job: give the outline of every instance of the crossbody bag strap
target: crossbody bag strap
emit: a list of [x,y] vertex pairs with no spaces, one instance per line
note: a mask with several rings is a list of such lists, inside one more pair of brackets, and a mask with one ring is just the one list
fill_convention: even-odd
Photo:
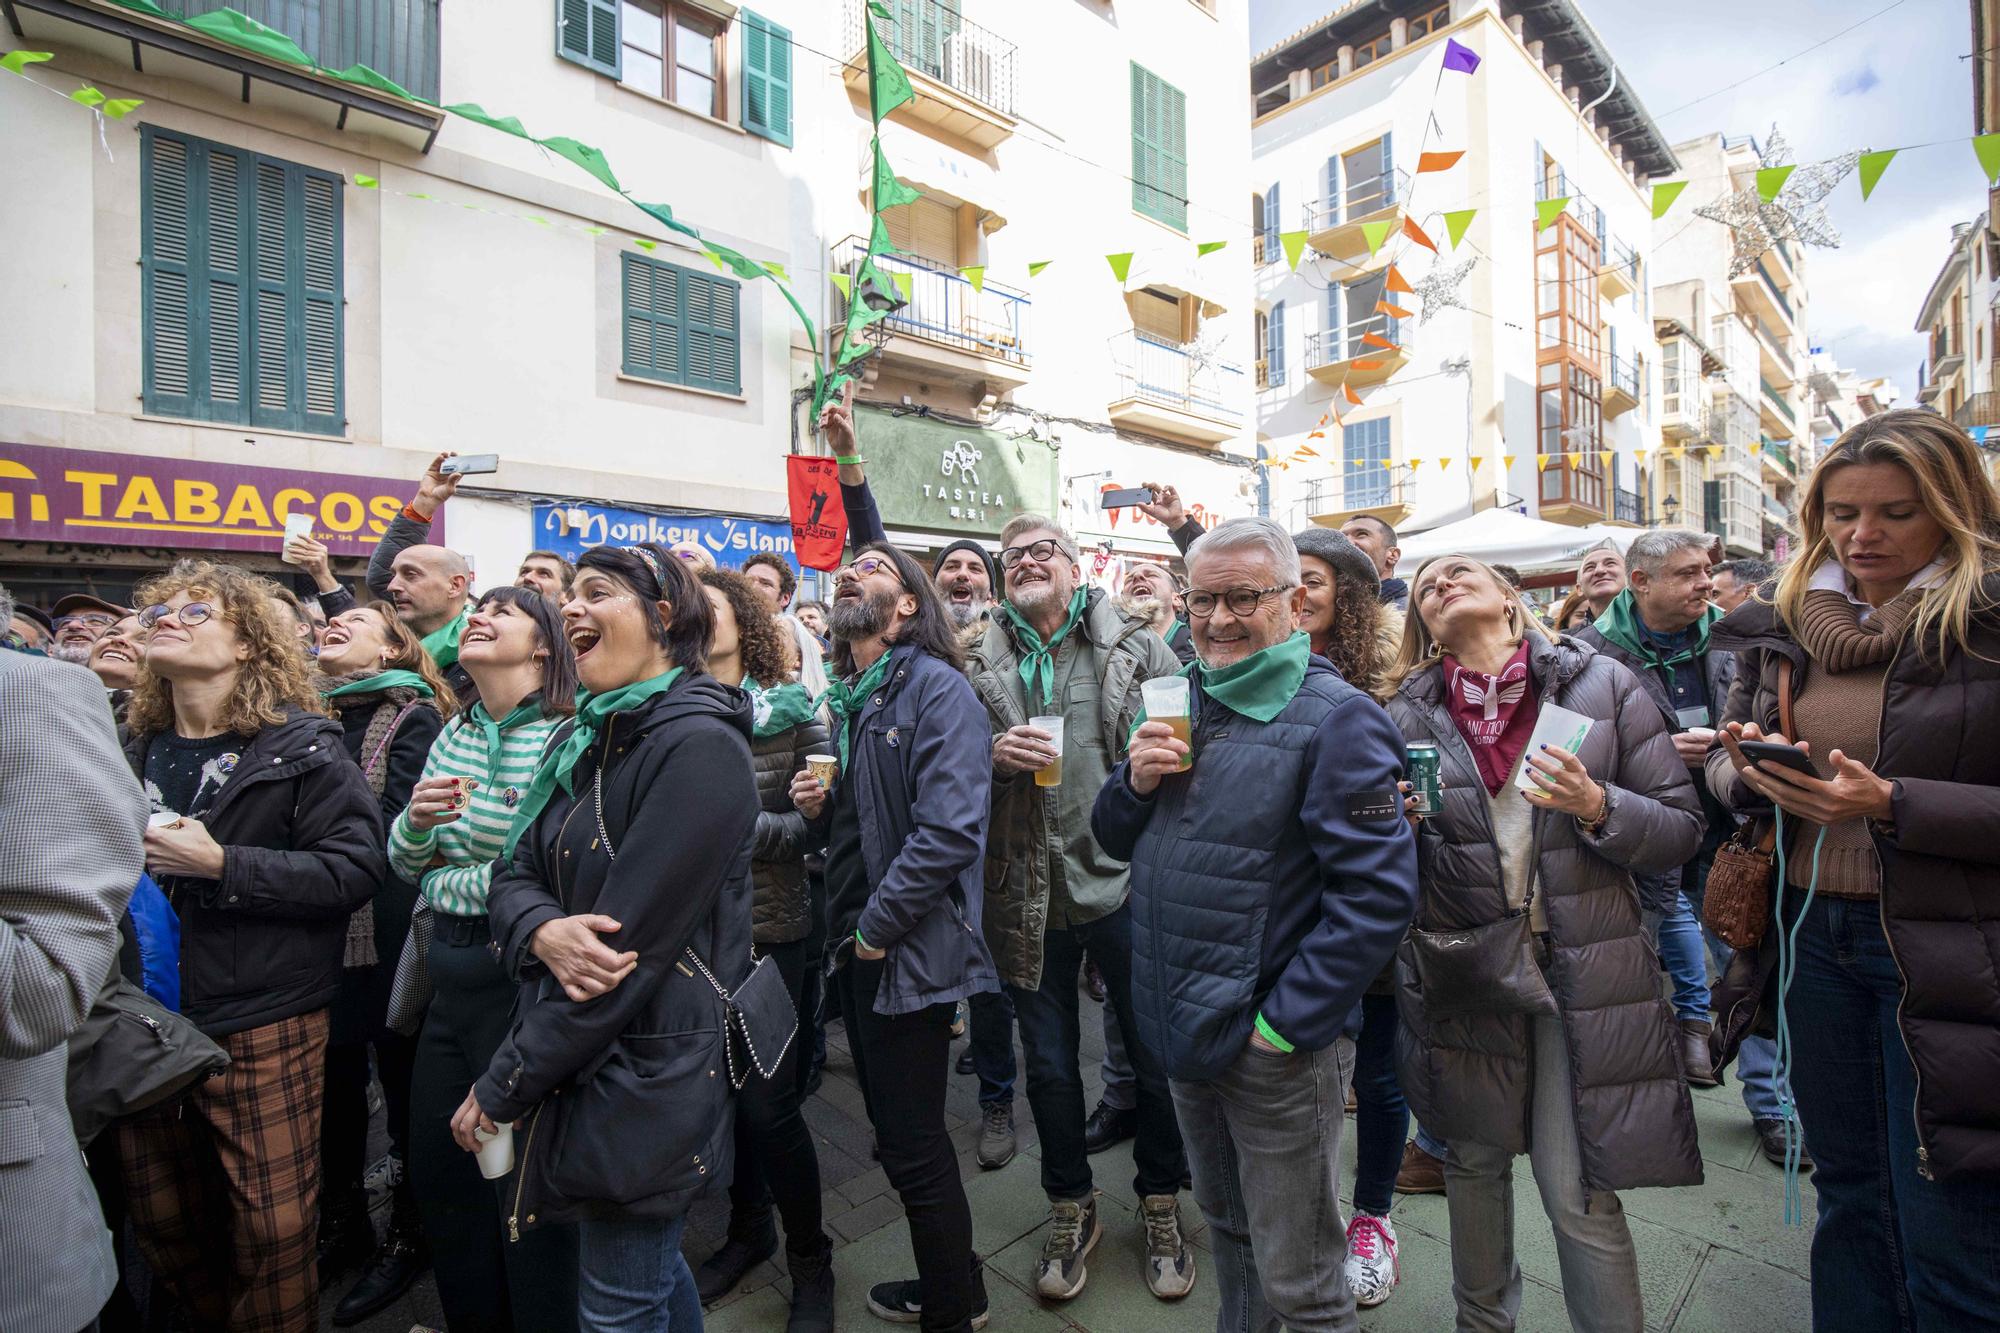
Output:
[[[593,784],[593,805],[600,838],[608,858],[615,862],[616,854],[604,820],[602,786],[603,770],[600,763]],[[699,955],[689,946],[685,946],[684,952],[693,965],[714,989],[726,1004],[731,1000],[730,992],[723,988]]]

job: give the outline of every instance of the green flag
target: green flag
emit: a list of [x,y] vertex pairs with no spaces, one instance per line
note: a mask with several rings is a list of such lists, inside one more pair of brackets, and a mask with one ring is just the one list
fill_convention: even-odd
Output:
[[510,116],[496,116],[488,113],[478,104],[470,102],[445,106],[446,111],[496,130],[524,139],[532,138],[518,119]]
[[185,25],[221,42],[279,62],[310,69],[316,67],[314,61],[288,36],[232,9],[221,9],[183,20]]
[[895,253],[895,248],[890,238],[885,221],[878,212],[872,220],[871,235],[868,253],[872,255]]
[[1397,224],[1394,218],[1363,223],[1361,228],[1371,257],[1378,253],[1391,228]]
[[1134,252],[1109,253],[1105,257],[1114,275],[1121,284],[1127,281],[1130,267],[1134,256]]
[[1863,200],[1867,200],[1892,159],[1896,156],[1897,150],[1892,149],[1866,153],[1858,159],[1857,166]]
[[872,22],[867,24],[868,32],[867,56],[872,118],[878,126],[893,110],[914,99],[914,91],[905,73]]
[[1443,213],[1450,245],[1455,249],[1459,246],[1470,224],[1478,210],[1473,209]]
[[379,189],[379,180],[371,175],[356,173],[354,180],[356,187],[364,189]]
[[1210,254],[1224,249],[1227,245],[1228,241],[1212,241],[1197,244],[1197,257],[1205,257]]
[[564,136],[556,136],[534,141],[578,165],[612,190],[623,193],[622,188],[609,166],[602,151]]
[[889,208],[912,203],[923,196],[920,191],[900,181],[887,161],[878,136],[872,143],[873,165],[872,198],[874,210],[878,213]]
[[664,204],[652,204],[631,200],[639,208],[671,230],[699,239],[699,234],[695,228],[676,220],[670,207]]
[[970,284],[975,292],[983,292],[984,279],[987,265],[974,265],[961,267],[958,271]]
[[106,99],[103,93],[92,86],[86,85],[69,94],[71,100],[88,107],[96,107],[104,103]]
[[0,57],[0,66],[13,73],[20,74],[26,64],[45,62],[53,59],[53,53],[27,50],[14,50]]
[[1027,273],[1030,278],[1037,277],[1054,261],[1043,260],[1041,261],[1031,261],[1027,266]]
[[846,300],[851,300],[851,280],[850,275],[843,273],[830,273],[829,279]]
[[1539,201],[1536,206],[1537,216],[1537,231],[1543,230],[1566,211],[1570,200],[1567,196]]
[[411,101],[420,100],[400,85],[366,65],[358,63],[331,75],[344,81],[366,87]]
[[122,119],[138,106],[143,105],[143,99],[113,99],[105,102],[100,109],[103,113],[114,119]]
[[1309,235],[1305,230],[1281,232],[1279,238],[1289,268],[1295,271],[1299,263]]
[[1974,138],[1973,145],[1980,164],[1988,177],[1990,185],[2000,185],[2000,133],[1980,135]]
[[1687,185],[1688,181],[1676,181],[1657,184],[1653,188],[1652,207],[1652,217],[1657,220],[1669,210]]
[[789,275],[784,266],[774,261],[760,261],[760,267],[772,276],[783,282],[789,282]]
[[1783,165],[1759,169],[1756,173],[1756,187],[1762,201],[1767,204],[1772,202],[1783,188],[1787,180],[1795,169],[1794,165]]
[[900,293],[905,304],[912,300],[913,288],[913,275],[906,271],[897,270],[891,271],[889,275]]

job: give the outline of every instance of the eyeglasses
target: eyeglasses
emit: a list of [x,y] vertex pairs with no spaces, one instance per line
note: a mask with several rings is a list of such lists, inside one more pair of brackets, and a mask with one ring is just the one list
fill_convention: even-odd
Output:
[[1059,551],[1067,558],[1074,559],[1063,544],[1052,539],[1042,539],[1027,545],[1005,548],[1000,552],[1000,562],[1003,568],[1010,570],[1018,566],[1024,557],[1031,557],[1039,563],[1047,563]]
[[1211,615],[1219,602],[1225,604],[1234,616],[1247,617],[1255,613],[1265,598],[1289,590],[1293,585],[1280,585],[1267,588],[1234,588],[1220,594],[1198,588],[1180,593],[1177,599],[1181,610],[1191,617],[1205,619]]
[[208,621],[220,612],[210,604],[203,602],[190,602],[176,611],[164,604],[157,604],[142,611],[138,617],[139,627],[149,633],[155,630],[166,619],[177,615],[178,621],[184,628],[192,628]]
[[863,557],[836,571],[834,576],[836,581],[844,574],[851,574],[858,579],[870,577],[885,570],[900,580],[900,576],[891,561],[882,557],[868,556]]
[[79,624],[98,630],[106,629],[116,623],[116,617],[103,613],[77,613],[60,617],[55,622],[55,628],[59,632],[71,624]]

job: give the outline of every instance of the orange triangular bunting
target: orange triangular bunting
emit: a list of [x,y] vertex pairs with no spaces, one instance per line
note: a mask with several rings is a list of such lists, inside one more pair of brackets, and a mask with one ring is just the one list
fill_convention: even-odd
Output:
[[1463,150],[1448,152],[1425,152],[1420,154],[1417,172],[1422,173],[1448,170],[1464,156]]
[[1383,300],[1378,300],[1373,312],[1385,314],[1398,318],[1408,318],[1412,316],[1411,310],[1400,307]]
[[1402,227],[1403,234],[1412,240],[1437,254],[1437,248],[1424,231],[1415,222],[1412,218],[1405,216]]
[[1364,333],[1361,340],[1363,344],[1381,348],[1385,350],[1398,350],[1398,345],[1379,335],[1372,332]]
[[1350,364],[1354,370],[1369,371],[1383,369],[1384,363],[1378,360],[1366,359],[1356,359]]
[[1391,292],[1397,292],[1409,294],[1415,294],[1414,290],[1401,275],[1398,268],[1392,264],[1386,269],[1385,284],[1385,290]]
[[1363,401],[1354,388],[1350,385],[1343,383],[1342,387],[1346,398],[1348,402],[1354,405],[1362,405]]

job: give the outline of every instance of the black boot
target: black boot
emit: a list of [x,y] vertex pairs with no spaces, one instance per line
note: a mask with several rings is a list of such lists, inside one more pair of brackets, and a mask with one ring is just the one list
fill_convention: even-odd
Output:
[[430,1265],[430,1255],[410,1186],[406,1183],[396,1188],[391,1220],[388,1232],[360,1277],[336,1305],[331,1320],[336,1327],[349,1327],[370,1318],[398,1300]]
[[367,1262],[375,1248],[374,1231],[367,1212],[365,1195],[354,1189],[331,1192],[323,1198],[318,1224],[316,1257],[319,1285],[323,1291],[347,1272]]
[[793,1288],[786,1333],[835,1333],[834,1303],[835,1281],[831,1266],[832,1252],[830,1243],[822,1237],[818,1251],[811,1255],[788,1253],[789,1273]]
[[724,1245],[702,1264],[695,1274],[698,1296],[705,1306],[729,1294],[752,1269],[776,1253],[777,1237],[774,1224],[767,1215],[761,1227],[753,1228],[743,1235],[736,1234],[733,1228]]

